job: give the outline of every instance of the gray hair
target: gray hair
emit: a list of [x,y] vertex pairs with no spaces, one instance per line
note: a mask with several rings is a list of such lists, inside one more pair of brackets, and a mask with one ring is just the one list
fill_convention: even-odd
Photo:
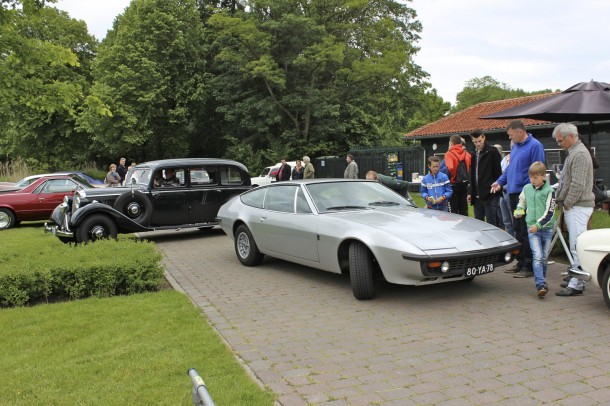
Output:
[[556,139],[557,133],[561,134],[563,138],[568,137],[566,136],[573,135],[574,139],[578,139],[578,131],[577,127],[573,124],[569,123],[561,123],[554,128],[552,135],[553,138]]
[[310,158],[307,156],[303,156],[303,162],[307,162],[306,163],[310,162]]

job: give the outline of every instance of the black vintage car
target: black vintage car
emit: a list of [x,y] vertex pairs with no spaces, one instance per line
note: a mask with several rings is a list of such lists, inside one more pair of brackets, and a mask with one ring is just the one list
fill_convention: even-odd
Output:
[[210,228],[216,225],[216,216],[219,208],[232,196],[251,189],[250,177],[244,164],[228,160],[208,158],[187,158],[154,161],[141,164],[129,169],[123,186],[81,190],[76,191],[73,196],[66,196],[63,203],[56,208],[51,217],[55,224],[51,225],[45,224],[45,231],[51,232],[65,242],[87,242],[110,237],[115,238],[120,233],[196,227],[201,229]]

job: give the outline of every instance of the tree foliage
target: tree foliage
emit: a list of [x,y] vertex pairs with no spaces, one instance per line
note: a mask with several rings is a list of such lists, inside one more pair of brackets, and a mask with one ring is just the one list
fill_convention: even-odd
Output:
[[74,130],[75,121],[90,86],[90,64],[94,57],[97,44],[95,40],[88,32],[84,23],[70,18],[67,13],[51,7],[43,7],[35,1],[23,2],[23,7],[2,7],[3,20],[0,26],[0,119],[3,124],[0,128],[0,150],[4,157],[25,157],[31,165],[41,168],[62,166],[67,162],[85,158],[88,152],[86,145],[78,154],[73,146],[86,136]]
[[196,126],[203,107],[204,93],[204,38],[198,10],[194,0],[173,1],[169,0],[133,0],[124,13],[116,19],[114,25],[100,45],[98,56],[93,66],[94,83],[91,96],[87,100],[87,108],[79,121],[80,126],[92,134],[94,144],[102,156],[112,156],[125,155],[138,161],[150,159],[187,156],[193,138],[206,138],[206,129]]
[[451,112],[456,112],[477,104],[484,102],[493,101],[544,93],[552,92],[552,90],[547,89],[531,92],[527,92],[521,89],[513,89],[507,84],[499,81],[489,76],[485,76],[480,78],[474,78],[466,82],[464,89],[457,95],[457,101],[456,105]]
[[223,133],[253,146],[255,150],[268,150],[274,143],[286,146],[283,151],[293,155],[306,153],[312,155],[341,153],[355,146],[377,145],[399,139],[414,108],[413,97],[417,90],[412,87],[425,75],[411,60],[417,49],[414,45],[421,27],[414,17],[414,12],[401,1],[335,0],[327,1],[263,0],[247,2],[248,7],[233,14],[226,12],[212,14],[207,22],[212,55],[215,61],[209,83],[214,97],[215,111],[222,115]]

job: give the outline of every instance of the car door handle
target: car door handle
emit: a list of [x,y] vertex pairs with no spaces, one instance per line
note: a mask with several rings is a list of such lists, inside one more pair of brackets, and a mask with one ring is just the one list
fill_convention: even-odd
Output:
[[39,198],[38,197],[39,202],[44,202],[45,198],[41,198],[43,197]]
[[260,220],[263,221],[267,219],[267,215],[265,214],[261,214],[260,216]]

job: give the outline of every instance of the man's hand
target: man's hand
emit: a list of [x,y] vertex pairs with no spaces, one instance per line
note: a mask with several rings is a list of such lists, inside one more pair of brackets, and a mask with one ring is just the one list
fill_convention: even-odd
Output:
[[491,191],[494,193],[498,192],[502,187],[496,182],[494,182],[491,186]]

